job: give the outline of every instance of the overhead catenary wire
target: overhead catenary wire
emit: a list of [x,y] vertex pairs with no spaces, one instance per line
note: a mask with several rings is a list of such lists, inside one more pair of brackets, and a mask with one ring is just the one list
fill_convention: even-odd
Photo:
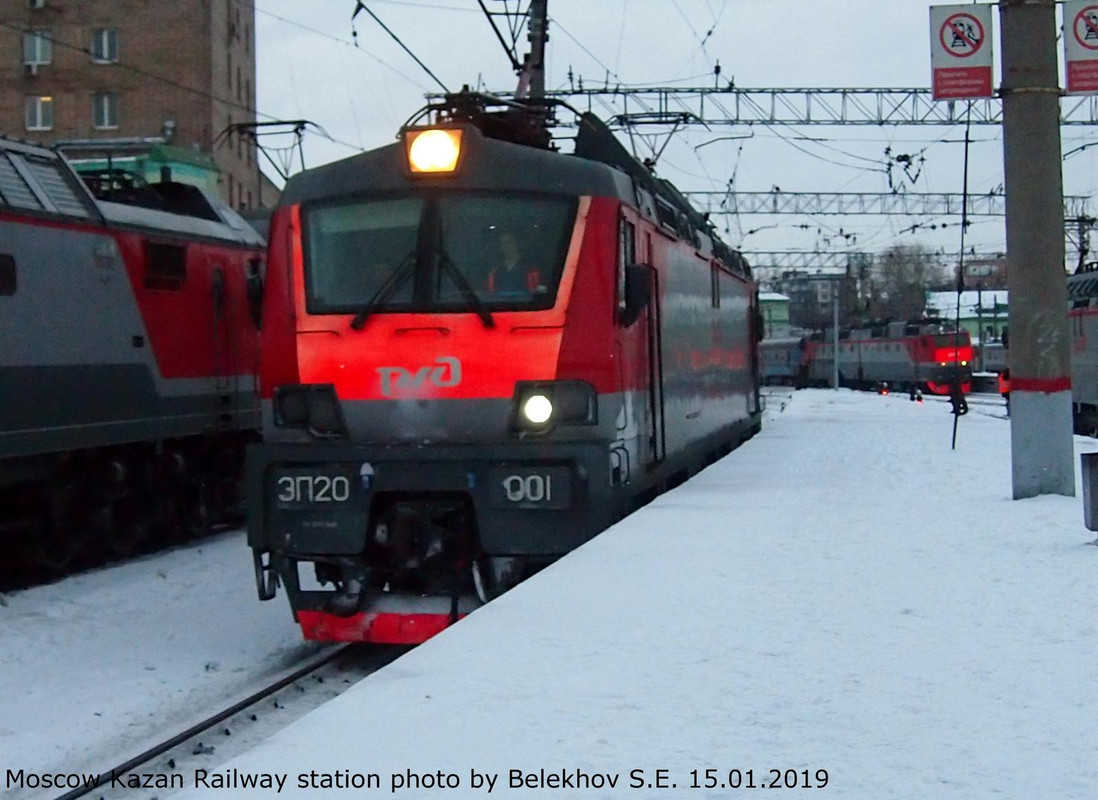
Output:
[[450,93],[448,87],[420,60],[410,48],[406,46],[402,40],[370,9],[361,1],[361,0],[357,0],[355,10],[352,15],[352,22],[360,11],[364,11],[372,17],[378,24],[446,93]]
[[[358,47],[356,43],[272,12],[256,7],[256,12],[296,28],[309,32],[345,46],[355,48],[356,52],[363,54],[386,69],[404,79],[423,91],[427,93],[428,87],[368,51]],[[250,0],[235,0],[239,3],[245,3]]]

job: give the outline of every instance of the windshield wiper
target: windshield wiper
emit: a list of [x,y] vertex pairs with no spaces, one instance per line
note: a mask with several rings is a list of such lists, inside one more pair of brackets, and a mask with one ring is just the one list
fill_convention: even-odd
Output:
[[402,260],[352,321],[350,327],[355,330],[361,330],[370,316],[415,274],[416,258],[416,251],[414,247]]
[[445,252],[442,252],[440,261],[444,271],[448,272],[462,296],[469,304],[478,316],[485,328],[495,328],[494,320],[490,312],[485,304],[468,283],[461,271],[453,262]]

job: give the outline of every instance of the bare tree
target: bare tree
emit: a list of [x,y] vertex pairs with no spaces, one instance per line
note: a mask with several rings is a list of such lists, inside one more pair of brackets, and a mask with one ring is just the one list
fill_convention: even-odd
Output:
[[927,290],[941,283],[946,277],[943,269],[932,254],[919,245],[908,246],[898,245],[878,255],[872,268],[868,286],[869,293],[867,307],[870,316],[895,320],[916,319],[924,315]]

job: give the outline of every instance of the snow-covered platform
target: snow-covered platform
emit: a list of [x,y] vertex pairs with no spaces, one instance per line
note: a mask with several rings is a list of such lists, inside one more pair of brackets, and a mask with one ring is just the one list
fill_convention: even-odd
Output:
[[[1098,718],[1098,548],[1083,525],[1081,498],[1045,497],[1013,503],[1010,499],[1009,426],[993,397],[960,420],[957,451],[949,450],[953,418],[945,401],[909,402],[907,397],[808,390],[773,394],[762,433],[725,459],[619,524],[570,556],[244,755],[211,768],[202,786],[188,770],[181,798],[479,797],[490,796],[572,798],[733,798],[749,786],[782,786],[779,797],[854,798],[1092,798],[1098,795]],[[240,660],[217,655],[207,628],[239,627],[242,610],[218,616],[210,599],[168,646],[192,673],[203,659],[220,658],[222,672]],[[109,624],[86,618],[70,634],[122,649],[137,612],[126,612]],[[62,711],[89,711],[68,691],[54,710],[42,694],[32,704],[3,696],[0,703],[25,714],[40,709],[60,730]],[[36,646],[96,661],[93,644],[66,651],[57,628]],[[87,681],[87,661],[48,672],[46,682]],[[19,723],[6,713],[0,719],[0,745],[22,742]],[[282,630],[266,623],[256,636],[271,653],[285,646]],[[154,680],[145,653],[131,665],[134,679]],[[280,617],[292,631],[284,601],[254,606]],[[31,657],[16,644],[18,659],[3,655],[5,685],[11,669]],[[1098,450],[1095,440],[1076,438],[1077,451]],[[239,591],[251,592],[251,576],[239,569]],[[183,600],[170,574],[165,595]],[[206,643],[184,659],[188,638]],[[89,692],[109,699],[109,690],[93,682]],[[252,778],[277,788],[244,788]],[[7,613],[28,601],[17,595]]]
[[[1090,798],[1098,795],[1098,694],[1094,689],[1098,631],[1098,550],[1082,523],[1081,498],[1057,497],[1010,501],[1009,427],[999,408],[977,409],[961,420],[957,451],[950,451],[952,418],[945,403],[820,390],[773,397],[763,433],[724,460],[627,519],[559,563],[222,769],[228,785],[250,774],[285,778],[280,797],[390,796],[395,784],[459,785],[448,790],[396,787],[396,797],[487,795],[525,797],[736,797],[748,786],[794,785],[779,796],[866,798]],[[304,786],[368,785],[376,779],[379,788],[344,791]],[[186,797],[226,797],[225,790],[198,788]],[[1095,450],[1095,441],[1077,439],[1077,450]],[[233,796],[275,796],[259,789]]]
[[0,607],[0,799],[56,798],[63,790],[32,790],[9,774],[84,773],[117,763],[247,695],[318,649],[303,642],[285,608],[256,601],[251,557],[241,531],[218,535],[183,547],[10,595]]

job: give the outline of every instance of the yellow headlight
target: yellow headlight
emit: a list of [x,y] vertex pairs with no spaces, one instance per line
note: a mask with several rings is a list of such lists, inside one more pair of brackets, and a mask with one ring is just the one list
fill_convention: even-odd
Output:
[[417,173],[445,173],[455,171],[460,154],[463,130],[457,129],[430,129],[419,131],[408,131],[405,136],[408,160],[411,171]]

